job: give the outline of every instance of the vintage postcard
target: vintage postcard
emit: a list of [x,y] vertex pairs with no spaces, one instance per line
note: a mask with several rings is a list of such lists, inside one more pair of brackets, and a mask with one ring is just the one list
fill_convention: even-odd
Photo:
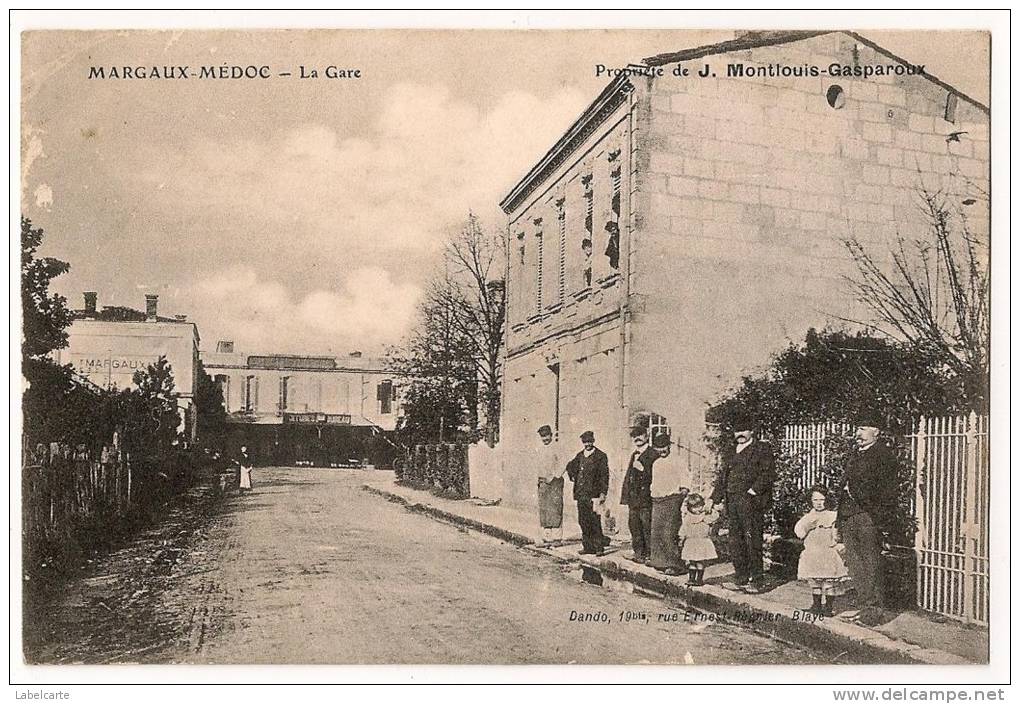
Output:
[[819,28],[491,29],[177,28],[167,16],[164,29],[27,27],[20,35],[21,304],[20,558],[19,666],[88,664],[567,665],[799,666],[956,665],[987,666],[994,650],[997,578],[996,541],[1009,540],[992,522],[994,413],[990,394],[992,153],[992,34],[987,27],[879,30]]

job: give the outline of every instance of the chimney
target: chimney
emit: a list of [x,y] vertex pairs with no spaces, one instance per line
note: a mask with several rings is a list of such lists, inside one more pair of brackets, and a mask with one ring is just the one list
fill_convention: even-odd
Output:
[[362,352],[360,351],[351,351],[348,355],[352,358],[361,358],[362,356]]
[[97,300],[98,296],[97,292],[87,291],[83,293],[84,301],[84,311],[87,316],[95,316],[97,309]]
[[234,342],[230,340],[221,340],[217,342],[217,353],[234,353]]
[[146,294],[145,298],[146,300],[146,322],[156,322],[157,318],[157,310],[158,294]]

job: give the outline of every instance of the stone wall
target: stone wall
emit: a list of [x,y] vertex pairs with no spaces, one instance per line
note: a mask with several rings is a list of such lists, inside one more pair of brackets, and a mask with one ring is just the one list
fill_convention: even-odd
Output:
[[[633,253],[630,263],[633,316],[632,399],[667,415],[685,441],[696,442],[703,432],[705,406],[747,374],[762,370],[772,354],[790,342],[801,340],[808,327],[868,318],[868,312],[852,300],[843,277],[851,273],[850,261],[841,240],[852,235],[877,254],[888,253],[897,236],[915,237],[927,227],[917,205],[918,186],[943,190],[954,203],[976,197],[977,204],[965,208],[973,228],[988,233],[988,115],[963,98],[956,99],[955,122],[945,120],[948,90],[921,76],[886,76],[861,79],[820,77],[726,78],[728,63],[748,66],[853,64],[895,63],[846,34],[830,34],[806,40],[696,60],[695,70],[708,61],[716,78],[646,78],[638,91],[634,138],[636,160]],[[957,142],[947,136],[954,131],[967,131]]]

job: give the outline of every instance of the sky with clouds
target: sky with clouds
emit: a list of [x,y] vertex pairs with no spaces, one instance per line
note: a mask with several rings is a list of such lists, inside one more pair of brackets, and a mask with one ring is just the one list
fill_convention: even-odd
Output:
[[[732,31],[654,31],[502,32],[366,31],[158,32],[47,32],[22,35],[22,209],[47,235],[42,254],[69,260],[72,270],[54,285],[78,308],[83,290],[98,290],[101,304],[143,307],[145,292],[158,292],[163,314],[185,313],[199,325],[204,350],[227,338],[248,352],[340,353],[357,348],[374,354],[399,341],[413,322],[418,297],[436,263],[445,237],[473,210],[494,229],[502,226],[497,202],[573,121],[606,82],[594,75],[594,65],[622,66],[646,56],[732,37]],[[323,70],[328,64],[361,69],[359,80],[311,79],[88,81],[89,66],[270,65],[275,71]],[[974,45],[914,34],[868,35],[977,98],[987,101],[986,72],[973,58]]]

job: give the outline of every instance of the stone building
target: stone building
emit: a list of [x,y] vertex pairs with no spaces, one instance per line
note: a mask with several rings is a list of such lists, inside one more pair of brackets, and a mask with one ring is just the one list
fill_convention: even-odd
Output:
[[146,311],[120,306],[105,306],[98,308],[98,293],[84,292],[84,308],[73,311],[73,321],[68,329],[67,347],[53,352],[57,364],[71,364],[78,373],[102,388],[132,388],[134,373],[145,369],[156,362],[160,356],[165,357],[171,366],[181,419],[181,429],[193,442],[197,433],[195,407],[198,378],[198,362],[200,338],[197,326],[182,315],[167,317],[158,314],[158,295],[146,294]]
[[762,369],[777,350],[828,322],[869,318],[844,284],[852,266],[842,240],[853,235],[881,255],[898,233],[907,238],[928,228],[915,202],[919,186],[940,190],[965,206],[972,229],[988,233],[989,113],[985,106],[857,34],[845,32],[762,32],[745,34],[730,41],[654,57],[616,77],[500,203],[507,215],[511,246],[501,440],[502,499],[513,504],[534,504],[534,472],[528,460],[538,425],[551,424],[568,452],[579,448],[578,433],[591,428],[610,457],[613,475],[610,495],[615,505],[628,449],[628,427],[642,414],[674,436],[703,483],[711,479],[714,460],[703,447],[706,407],[745,375]]
[[201,361],[205,371],[221,389],[231,431],[226,443],[232,446],[247,444],[255,453],[257,461],[284,464],[299,462],[328,465],[375,459],[376,455],[388,457],[392,448],[382,438],[395,431],[400,413],[397,379],[381,360],[365,357],[358,351],[344,357],[277,354],[249,354],[235,350],[232,341],[219,341],[216,351],[201,351]]

